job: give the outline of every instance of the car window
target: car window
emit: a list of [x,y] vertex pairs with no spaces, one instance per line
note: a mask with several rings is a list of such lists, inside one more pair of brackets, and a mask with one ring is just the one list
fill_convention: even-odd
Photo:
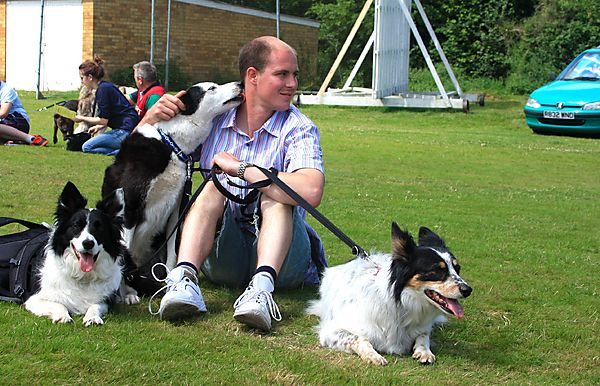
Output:
[[581,57],[563,77],[564,80],[600,80],[600,53],[587,53]]

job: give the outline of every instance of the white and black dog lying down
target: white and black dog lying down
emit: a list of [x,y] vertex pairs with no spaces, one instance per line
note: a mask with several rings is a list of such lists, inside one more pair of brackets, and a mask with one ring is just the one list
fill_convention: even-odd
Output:
[[[140,127],[123,141],[122,146],[112,165],[106,169],[102,188],[102,197],[121,187],[125,196],[125,240],[136,268],[148,267],[151,263],[156,262],[155,248],[161,245],[165,234],[169,236],[177,221],[179,204],[181,199],[186,178],[186,158],[204,142],[212,127],[212,122],[215,117],[240,104],[243,100],[241,84],[234,82],[222,85],[206,82],[191,86],[181,99],[187,108],[170,120]],[[166,262],[163,254],[162,260],[171,270],[176,264],[175,237],[171,237],[167,246]],[[140,282],[131,284],[139,290],[143,287]],[[141,291],[149,292],[155,288],[147,287]]]
[[124,202],[122,190],[117,190],[102,200],[92,209],[86,209],[87,201],[72,183],[68,182],[59,198],[55,215],[55,223],[45,250],[45,257],[39,273],[40,277],[40,290],[25,302],[24,307],[35,315],[48,317],[54,322],[66,323],[73,321],[71,315],[84,314],[83,322],[86,326],[103,324],[103,316],[107,312],[109,301],[117,297],[117,301],[133,304],[139,302],[134,290],[124,286],[120,288],[122,281],[122,267],[128,256],[122,237],[122,231]]
[[412,354],[413,358],[423,364],[434,364],[435,356],[430,349],[430,336],[433,325],[446,322],[445,314],[464,317],[464,310],[457,300],[469,296],[473,289],[459,276],[460,268],[456,259],[439,236],[427,228],[420,227],[418,247],[409,233],[400,229],[397,224],[392,223],[392,254],[373,254],[368,259],[357,258],[345,264],[326,269],[320,289],[320,299],[310,303],[307,312],[321,317],[317,328],[322,346],[358,354],[363,360],[383,366],[388,362],[381,354]]

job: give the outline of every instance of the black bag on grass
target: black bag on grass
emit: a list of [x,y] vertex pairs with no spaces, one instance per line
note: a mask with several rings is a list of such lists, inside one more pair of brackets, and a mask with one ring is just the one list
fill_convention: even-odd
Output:
[[8,301],[21,304],[39,290],[39,279],[36,274],[38,266],[43,260],[45,246],[49,240],[50,229],[43,225],[19,219],[0,217],[0,227],[13,223],[17,223],[29,228],[24,231],[0,236],[0,300]]
[[68,137],[66,146],[66,150],[71,151],[77,151],[81,152],[83,143],[84,143],[91,138],[90,134],[86,132],[81,132],[83,133],[74,134]]

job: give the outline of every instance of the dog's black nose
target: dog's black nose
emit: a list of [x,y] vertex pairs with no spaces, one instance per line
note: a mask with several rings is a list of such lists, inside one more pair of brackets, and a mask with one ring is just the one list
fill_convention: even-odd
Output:
[[466,298],[467,297],[472,293],[472,288],[466,284],[461,284],[459,287],[460,292],[462,295],[462,296]]
[[87,250],[89,250],[93,248],[95,244],[93,240],[89,239],[87,239],[82,242],[83,249],[84,247]]

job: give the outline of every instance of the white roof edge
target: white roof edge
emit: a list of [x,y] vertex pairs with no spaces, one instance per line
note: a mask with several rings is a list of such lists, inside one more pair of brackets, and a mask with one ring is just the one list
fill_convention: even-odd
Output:
[[[191,4],[221,10],[258,17],[269,19],[276,20],[276,14],[249,8],[208,0],[175,0],[179,2]],[[302,25],[316,28],[320,28],[320,23],[310,19],[280,14],[280,20],[284,22]]]

